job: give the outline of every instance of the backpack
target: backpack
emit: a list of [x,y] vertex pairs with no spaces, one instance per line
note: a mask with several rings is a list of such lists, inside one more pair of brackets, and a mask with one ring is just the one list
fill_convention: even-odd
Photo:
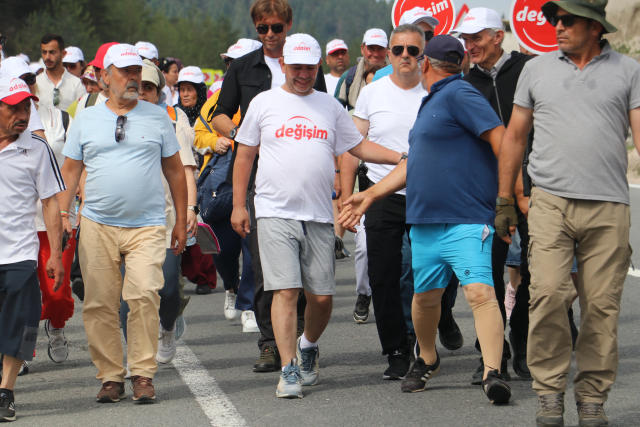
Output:
[[85,108],[94,106],[96,103],[99,93],[91,93],[87,98],[86,102],[85,103]]
[[64,131],[64,142],[66,142],[66,136],[68,129],[70,121],[70,116],[68,112],[64,111],[61,110],[62,119],[62,123]]
[[172,121],[173,127],[174,127],[174,131],[176,131],[177,121],[177,112],[176,107],[167,106],[166,108],[169,116]]
[[344,83],[346,86],[346,105],[349,105],[349,96],[351,85],[352,85],[355,78],[356,73],[357,69],[357,65],[348,70],[348,73]]
[[197,201],[201,216],[206,224],[210,224],[230,216],[233,210],[233,189],[232,185],[226,182],[232,156],[231,151],[228,151],[222,155],[216,153],[209,162],[199,177],[197,184]]

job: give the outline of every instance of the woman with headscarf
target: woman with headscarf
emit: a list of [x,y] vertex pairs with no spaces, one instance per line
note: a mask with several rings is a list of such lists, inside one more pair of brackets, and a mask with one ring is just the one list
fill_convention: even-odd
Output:
[[180,95],[177,107],[181,108],[186,114],[192,127],[194,126],[202,107],[207,102],[207,87],[204,82],[204,76],[200,68],[195,66],[190,66],[182,69],[179,74],[178,81],[178,88]]

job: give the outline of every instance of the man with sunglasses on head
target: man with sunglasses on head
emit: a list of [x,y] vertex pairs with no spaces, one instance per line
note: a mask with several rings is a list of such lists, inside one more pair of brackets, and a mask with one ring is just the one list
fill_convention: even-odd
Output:
[[[382,377],[386,380],[401,380],[409,370],[411,345],[408,340],[408,332],[414,334],[413,327],[406,324],[401,293],[402,263],[411,262],[407,250],[403,251],[403,241],[405,233],[409,228],[406,223],[406,190],[401,190],[378,201],[366,215],[365,225],[369,280],[377,328],[383,354],[388,356],[389,365]],[[418,25],[406,24],[397,27],[391,34],[389,56],[393,70],[392,74],[363,88],[360,92],[353,115],[353,119],[362,136],[394,151],[405,152],[409,151],[408,136],[416,118],[421,101],[429,93],[421,86],[417,56],[423,52],[425,42],[424,31]],[[342,157],[341,185],[345,200],[351,196],[359,160],[346,152]],[[380,181],[394,169],[393,165],[367,164],[369,181],[373,184]],[[411,311],[410,303],[412,294],[411,288],[407,300],[407,312]]]
[[[252,20],[263,46],[259,49],[233,61],[226,74],[211,124],[214,130],[226,138],[234,140],[243,123],[247,111],[252,100],[261,93],[283,85],[286,79],[279,62],[282,56],[287,34],[292,25],[293,11],[286,0],[257,0],[252,6],[250,12]],[[253,366],[254,372],[273,372],[280,368],[280,359],[271,321],[271,306],[274,292],[265,291],[259,250],[256,219],[252,216],[250,239],[250,245],[255,284],[254,310],[261,334],[258,343],[261,353],[259,358]],[[255,159],[253,178],[249,180],[248,207],[254,215],[255,175],[258,163]],[[302,330],[304,326],[304,309],[306,301],[302,293],[298,307],[298,330]],[[327,92],[323,74],[319,73],[314,85],[316,91]],[[234,151],[227,181],[232,183],[236,151]],[[232,119],[239,109],[241,113],[240,125],[236,125]]]
[[[118,314],[121,296],[129,305],[127,359],[132,375],[133,400],[142,403],[152,403],[156,397],[152,380],[157,369],[156,355],[158,348],[160,290],[164,284],[162,268],[166,255],[166,235],[165,199],[161,175],[166,177],[174,204],[176,217],[170,241],[177,257],[185,248],[187,225],[187,189],[184,169],[179,156],[180,146],[166,110],[150,103],[138,101],[143,63],[134,45],[116,44],[107,50],[101,75],[111,95],[106,102],[84,110],[78,114],[70,130],[63,153],[67,157],[62,168],[62,174],[69,189],[61,195],[61,206],[66,206],[74,196],[84,165],[87,175],[78,254],[85,286],[83,318],[92,360],[97,368],[102,387],[96,399],[100,403],[117,402],[125,397],[123,359]],[[126,262],[126,275],[123,282],[119,269]],[[71,233],[69,220],[63,220],[64,228]]]
[[[423,8],[419,7],[415,7],[402,15],[398,26],[409,24],[418,25],[425,32],[425,42],[428,43],[433,37],[436,26],[439,25],[439,20],[433,16],[432,12],[428,12]],[[376,72],[372,81],[376,81],[392,73],[393,69],[392,65],[389,65]]]
[[499,199],[496,218],[497,234],[507,241],[518,223],[512,195],[527,144],[527,135],[533,125],[535,133],[528,169],[533,184],[528,219],[530,240],[529,253],[531,278],[527,361],[540,402],[536,420],[538,426],[562,426],[566,385],[572,359],[572,340],[567,311],[576,297],[576,290],[570,276],[574,255],[577,259],[579,275],[577,293],[579,297],[581,325],[575,349],[578,371],[574,379],[574,393],[581,427],[609,425],[603,406],[616,379],[619,355],[617,334],[621,298],[632,252],[629,243],[630,217],[626,139],[630,126],[638,149],[640,145],[640,63],[614,51],[602,35],[618,31],[606,18],[607,0],[547,1],[541,9],[548,22],[555,27],[559,50],[532,59],[523,68],[516,91],[511,119],[501,145]]
[[65,46],[62,37],[56,34],[47,34],[41,38],[41,50],[42,58],[46,67],[46,71],[37,76],[38,94],[41,106],[56,108],[66,111],[73,102],[79,99],[86,94],[86,90],[80,79],[66,70],[63,64],[63,60],[65,53]]

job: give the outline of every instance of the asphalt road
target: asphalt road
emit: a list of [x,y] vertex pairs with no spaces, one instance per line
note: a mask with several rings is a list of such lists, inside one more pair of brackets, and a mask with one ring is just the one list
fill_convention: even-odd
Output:
[[[28,426],[203,426],[207,425],[292,426],[386,426],[394,425],[469,426],[533,426],[537,402],[530,383],[512,376],[513,399],[508,406],[497,407],[490,404],[479,387],[469,385],[479,355],[473,347],[475,335],[471,312],[460,291],[454,313],[465,338],[463,349],[451,353],[438,345],[443,367],[424,393],[406,394],[400,392],[400,383],[381,380],[387,359],[382,356],[374,322],[357,326],[351,317],[356,298],[353,257],[337,263],[337,292],[332,320],[320,342],[321,373],[319,386],[304,389],[305,397],[299,400],[282,400],[275,397],[278,373],[258,374],[252,372],[251,365],[258,356],[257,335],[244,333],[239,323],[225,320],[223,314],[224,293],[221,284],[213,294],[206,296],[195,295],[193,286],[186,290],[192,297],[186,312],[188,329],[180,348],[180,359],[176,365],[164,365],[159,368],[155,381],[158,398],[156,405],[136,406],[130,397],[117,404],[97,404],[94,399],[101,385],[95,378],[96,370],[91,363],[81,316],[81,303],[76,302],[76,313],[66,328],[70,349],[69,359],[64,364],[55,364],[48,359],[46,337],[42,328],[37,347],[37,356],[31,364],[29,374],[19,378],[15,392],[18,418],[17,425]],[[637,367],[640,362],[639,326],[640,278],[629,275],[626,282],[619,328],[620,358],[619,376],[605,407],[612,426],[639,426],[640,373]],[[566,426],[578,426],[571,383],[566,398]],[[632,188],[632,216],[637,218],[640,211],[640,190]],[[634,223],[631,234],[631,245],[640,249],[640,227]],[[640,268],[640,250],[633,255],[634,264]],[[347,236],[347,248],[353,252],[353,239]],[[579,306],[574,306],[578,326]],[[223,418],[224,409],[232,416]]]

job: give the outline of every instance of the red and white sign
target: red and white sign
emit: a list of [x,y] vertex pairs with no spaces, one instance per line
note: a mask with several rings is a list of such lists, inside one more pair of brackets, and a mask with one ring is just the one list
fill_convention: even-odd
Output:
[[528,50],[537,54],[541,54],[558,50],[555,28],[548,23],[541,10],[541,8],[548,0],[513,0],[511,7],[510,18],[511,28],[519,43]]
[[392,21],[394,28],[397,27],[400,20],[404,12],[408,11],[416,7],[421,7],[438,19],[439,24],[434,30],[435,35],[448,34],[454,27],[456,15],[453,0],[395,0],[392,10]]

